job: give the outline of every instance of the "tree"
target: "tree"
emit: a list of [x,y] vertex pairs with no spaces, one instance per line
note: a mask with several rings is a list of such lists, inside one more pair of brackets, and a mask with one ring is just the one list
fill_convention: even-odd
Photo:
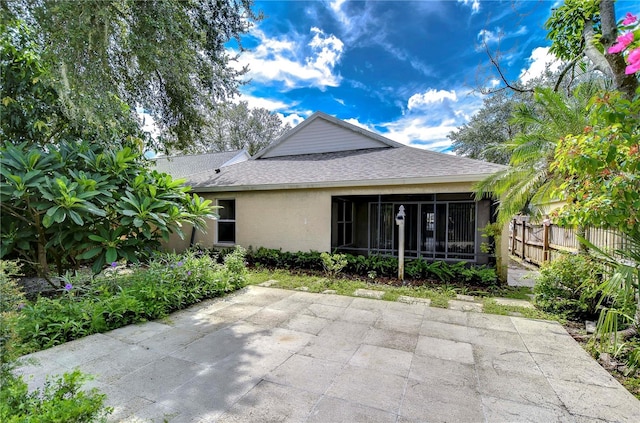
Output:
[[498,222],[505,223],[517,213],[539,214],[536,205],[551,199],[558,181],[550,171],[549,166],[558,142],[562,137],[583,129],[587,121],[584,110],[595,89],[592,84],[585,84],[578,87],[570,98],[549,88],[536,89],[533,106],[520,104],[512,121],[523,129],[509,142],[504,145],[510,153],[509,167],[486,178],[476,185],[476,195],[479,199],[489,194],[500,201],[498,208]]
[[203,229],[205,218],[214,216],[210,202],[189,194],[189,188],[167,175],[150,170],[150,164],[143,156],[142,141],[133,135],[114,134],[105,143],[105,137],[109,132],[87,126],[80,132],[74,131],[79,125],[60,108],[56,91],[46,83],[49,70],[40,60],[40,51],[24,25],[2,26],[0,36],[2,85],[0,95],[0,163],[0,189],[1,231],[0,258],[19,257],[29,263],[44,277],[49,273],[49,260],[54,260],[59,273],[89,259],[94,261],[93,270],[99,272],[104,264],[122,259],[135,262],[142,259],[172,232],[180,232],[181,225],[186,222]]
[[[626,237],[626,242],[614,252],[600,250],[589,244],[591,251],[607,262],[614,274],[602,284],[605,295],[613,299],[615,308],[605,308],[599,321],[598,328],[603,340],[608,340],[611,333],[616,333],[620,321],[630,325],[629,329],[619,334],[622,338],[637,334],[640,327],[640,290],[638,284],[640,277],[640,96],[628,101],[620,92],[612,92],[594,98],[590,104],[589,124],[580,131],[564,138],[558,145],[551,168],[562,180],[559,190],[568,200],[565,207],[557,214],[561,223],[575,225],[615,228]],[[619,341],[614,336],[614,345]]]
[[469,122],[446,136],[452,141],[453,150],[456,154],[500,164],[509,164],[510,152],[503,146],[512,139],[519,130],[518,126],[512,122],[511,117],[516,108],[517,104],[525,99],[524,95],[515,96],[505,91],[501,91],[484,98],[482,108],[471,118]]
[[235,92],[246,69],[237,70],[229,65],[235,59],[226,52],[225,43],[245,33],[261,16],[252,11],[252,0],[185,1],[177,0],[141,1],[136,0],[88,2],[45,0],[18,0],[1,2],[5,21],[18,18],[29,23],[38,35],[38,44],[46,47],[42,53],[43,62],[51,65],[50,84],[58,93],[69,115],[77,122],[99,127],[128,127],[136,117],[132,112],[122,113],[122,103],[132,107],[140,105],[150,112],[163,134],[154,147],[165,150],[184,148],[197,139],[206,123],[206,114]]
[[563,5],[555,9],[544,27],[549,30],[547,37],[552,41],[550,52],[569,63],[561,76],[586,58],[601,72],[614,81],[615,88],[624,93],[627,98],[633,98],[638,87],[638,78],[634,75],[629,75],[625,73],[626,64],[622,55],[618,53],[610,54],[608,50],[617,40],[618,30],[615,15],[614,0],[565,0]]
[[277,115],[264,108],[249,109],[247,102],[243,101],[237,104],[229,103],[220,106],[213,115],[210,123],[203,134],[202,140],[185,151],[189,153],[195,153],[229,151],[245,149],[249,154],[253,155],[267,146],[290,128],[289,124],[284,125]]

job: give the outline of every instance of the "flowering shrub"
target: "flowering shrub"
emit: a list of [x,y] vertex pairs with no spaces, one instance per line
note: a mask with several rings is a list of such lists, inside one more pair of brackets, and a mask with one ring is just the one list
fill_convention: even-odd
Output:
[[223,264],[216,263],[210,256],[187,253],[183,255],[165,254],[156,256],[147,267],[136,267],[130,273],[110,271],[101,276],[84,280],[81,276],[69,277],[58,298],[40,298],[32,304],[28,303],[20,310],[16,330],[21,338],[21,354],[53,346],[88,335],[121,327],[133,323],[161,318],[176,310],[185,308],[204,299],[220,296],[244,286],[246,282],[246,271],[244,265],[244,249],[239,248],[226,256]]
[[633,74],[640,71],[640,27],[638,17],[628,12],[624,19],[622,19],[619,25],[620,30],[624,32],[617,39],[615,44],[608,49],[608,53],[611,54],[621,53],[627,51],[626,60],[628,65],[625,70],[625,74]]
[[23,310],[28,302],[17,283],[16,277],[20,275],[20,265],[15,261],[0,260],[0,421],[8,423],[29,422],[87,422],[102,421],[112,410],[104,406],[105,396],[94,389],[81,389],[86,377],[77,370],[54,379],[48,379],[43,389],[30,392],[27,384],[22,377],[14,374],[15,361],[20,352],[19,346],[22,342],[17,326],[24,317]]

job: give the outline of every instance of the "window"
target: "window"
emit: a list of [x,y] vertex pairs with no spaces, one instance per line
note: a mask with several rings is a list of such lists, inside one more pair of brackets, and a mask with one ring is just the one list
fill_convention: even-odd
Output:
[[337,216],[337,246],[347,246],[353,244],[353,203],[348,201],[340,201],[336,204],[338,205]]
[[222,208],[217,210],[219,217],[217,220],[216,241],[217,244],[235,244],[236,240],[236,236],[235,232],[236,226],[235,199],[219,199],[216,204]]

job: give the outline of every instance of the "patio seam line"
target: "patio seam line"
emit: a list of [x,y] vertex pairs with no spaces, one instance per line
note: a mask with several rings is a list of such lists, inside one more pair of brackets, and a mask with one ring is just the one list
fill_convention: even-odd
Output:
[[[541,374],[547,382],[559,401],[562,405],[562,410],[567,412],[569,416],[574,416],[569,409],[558,393],[556,389],[549,379],[545,373],[540,367],[538,363],[532,353],[529,347],[525,341],[519,328],[518,325],[514,324],[517,333],[527,351],[527,353],[532,360],[535,364],[536,368]],[[511,316],[510,319],[512,321],[518,318]],[[540,407],[547,408],[543,403]],[[583,348],[578,345],[581,349]],[[536,318],[532,320],[537,320]]]

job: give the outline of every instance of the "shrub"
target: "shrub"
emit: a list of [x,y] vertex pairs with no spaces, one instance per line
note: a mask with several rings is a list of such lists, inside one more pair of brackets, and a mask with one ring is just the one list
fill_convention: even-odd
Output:
[[[313,251],[292,253],[274,249],[260,248],[255,250],[250,249],[247,253],[247,260],[252,266],[296,270],[323,270],[331,274],[334,267],[340,264],[340,270],[336,271],[334,275],[341,271],[354,275],[371,278],[374,273],[378,277],[396,277],[398,269],[398,261],[397,257],[378,255],[364,256],[360,255],[319,253]],[[405,275],[411,279],[427,279],[436,280],[444,283],[455,282],[473,284],[483,286],[492,286],[496,284],[498,279],[494,268],[485,266],[469,266],[464,262],[459,262],[451,265],[441,261],[429,262],[422,259],[415,259],[406,261],[405,268]]]
[[347,259],[345,254],[337,254],[339,253],[330,254],[326,252],[322,252],[320,256],[322,261],[325,272],[331,277],[335,277],[339,273],[341,272],[348,263]]
[[0,421],[7,423],[41,423],[50,422],[81,423],[101,421],[105,421],[107,416],[113,410],[104,406],[106,396],[100,393],[94,388],[88,391],[80,389],[87,377],[77,370],[54,379],[48,378],[43,389],[29,392],[27,385],[22,378],[9,373],[3,375],[0,391]]
[[57,298],[40,298],[32,304],[27,304],[21,311],[22,318],[17,322],[16,329],[21,338],[21,354],[49,347],[88,335],[121,327],[133,323],[165,317],[173,311],[187,307],[204,299],[219,296],[244,286],[246,282],[246,271],[244,263],[244,249],[238,248],[233,252],[225,256],[224,264],[219,264],[209,255],[197,255],[192,252],[182,255],[168,254],[156,255],[146,267],[137,267],[123,274],[116,269],[89,280],[86,286],[82,285],[84,281],[82,276],[67,278],[67,289]]
[[543,266],[534,288],[534,299],[536,306],[545,311],[564,315],[570,319],[592,318],[596,315],[598,303],[601,297],[600,285],[604,271],[602,264],[585,254],[574,255],[568,254],[560,257]]
[[[22,342],[19,327],[29,319],[24,312],[28,303],[18,285],[15,277],[19,275],[20,265],[14,261],[0,261],[0,421],[9,423],[36,422],[92,422],[102,420],[111,410],[103,406],[105,396],[94,389],[87,391],[80,390],[82,383],[87,377],[77,370],[71,373],[66,373],[56,379],[49,379],[42,390],[29,391],[28,386],[21,377],[14,374],[15,359],[20,353],[18,346]],[[61,319],[54,328],[61,333],[58,338],[66,336],[74,327],[74,316],[71,312],[66,320]],[[41,322],[33,327],[40,332],[40,328],[46,326],[47,322]]]

